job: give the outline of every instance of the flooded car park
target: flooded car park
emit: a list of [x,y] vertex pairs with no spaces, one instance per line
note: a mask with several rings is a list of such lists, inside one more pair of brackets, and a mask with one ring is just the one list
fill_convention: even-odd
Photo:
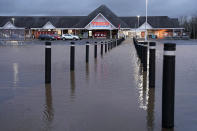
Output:
[[[0,129],[5,131],[18,130],[22,131],[29,130],[55,130],[78,131],[107,131],[111,130],[115,131],[126,130],[156,131],[161,130],[161,107],[163,56],[163,44],[161,44],[169,41],[158,41],[156,55],[156,84],[155,89],[149,89],[147,85],[147,73],[141,73],[140,70],[135,50],[131,39],[126,39],[121,45],[103,54],[103,56],[100,55],[100,45],[98,45],[98,57],[94,60],[94,46],[90,45],[90,53],[89,64],[85,63],[85,44],[87,40],[76,41],[75,56],[75,71],[70,71],[70,41],[56,41],[52,42],[52,79],[51,84],[44,85],[44,51],[45,47],[43,42],[38,41],[20,44],[11,45],[7,44],[0,45],[0,58],[1,62],[0,67],[1,76],[0,83],[0,103],[1,107],[0,114]],[[176,58],[176,74],[175,119],[175,126],[174,130],[183,131],[190,129],[190,131],[196,130],[197,117],[196,113],[197,109],[195,102],[197,97],[196,80],[197,71],[196,68],[197,64],[196,53],[197,46],[196,41],[170,41],[177,43]],[[91,45],[95,40],[90,40]]]

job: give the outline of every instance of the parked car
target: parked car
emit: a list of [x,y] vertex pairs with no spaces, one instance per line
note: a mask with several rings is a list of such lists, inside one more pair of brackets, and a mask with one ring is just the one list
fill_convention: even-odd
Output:
[[63,40],[79,40],[80,39],[79,36],[74,35],[70,34],[63,34],[62,37]]
[[189,36],[185,35],[183,35],[182,38],[182,40],[189,40],[191,38]]
[[56,39],[54,40],[62,40],[62,37],[61,36],[57,34],[53,34],[52,36]]
[[55,37],[51,35],[47,34],[43,34],[39,35],[38,39],[43,40],[55,40]]

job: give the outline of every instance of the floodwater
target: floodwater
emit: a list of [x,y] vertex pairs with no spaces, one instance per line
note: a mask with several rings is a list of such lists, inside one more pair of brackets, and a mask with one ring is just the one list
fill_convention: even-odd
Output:
[[69,58],[70,49],[69,45],[64,42],[52,42],[52,80],[51,84],[44,85],[44,55],[45,47],[43,42],[32,42],[28,44],[20,43],[20,45],[14,44],[0,45],[0,131],[79,131],[186,131],[197,131],[197,107],[196,103],[197,99],[197,67],[197,61],[196,57],[197,44],[195,45],[193,41],[173,41],[177,43],[176,68],[176,85],[175,108],[175,126],[174,130],[166,130],[161,128],[161,111],[162,77],[163,43],[164,41],[159,41],[157,47],[156,70],[156,85],[155,89],[149,89],[147,85],[148,72],[142,73],[138,63],[135,50],[131,40],[127,39],[119,46],[114,48],[102,56],[100,54],[100,46],[98,46],[98,58],[94,59],[93,55],[94,46],[90,46],[90,60],[89,64],[85,64],[85,46],[79,42],[76,46],[75,68],[74,72],[70,71]]

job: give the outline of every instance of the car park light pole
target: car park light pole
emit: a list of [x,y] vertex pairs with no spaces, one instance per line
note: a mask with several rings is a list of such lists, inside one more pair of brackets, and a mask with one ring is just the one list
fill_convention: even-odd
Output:
[[12,18],[13,25],[15,25],[15,18]]
[[140,15],[137,16],[138,22],[137,27],[136,27],[135,32],[135,36],[137,39],[137,31],[136,31],[138,27],[139,29],[139,23]]
[[145,41],[147,41],[147,14],[148,8],[147,10],[148,6],[148,0],[146,0],[146,16],[145,29]]
[[138,20],[138,29],[139,27],[139,23],[140,15],[137,16]]

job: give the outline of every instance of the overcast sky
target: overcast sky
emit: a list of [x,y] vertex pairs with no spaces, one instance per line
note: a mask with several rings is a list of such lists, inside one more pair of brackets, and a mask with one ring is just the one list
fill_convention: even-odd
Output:
[[[8,16],[16,15],[14,16],[23,15],[27,16],[30,15],[37,15],[41,16],[50,15],[57,16],[87,15],[99,6],[103,4],[107,6],[115,13],[119,16],[128,16],[145,15],[145,0],[0,0],[0,15],[10,15]],[[197,13],[196,4],[197,6],[197,0],[148,0],[149,5],[148,10],[148,15],[161,16],[168,15],[166,16],[176,17],[186,15],[192,15],[196,13]]]

